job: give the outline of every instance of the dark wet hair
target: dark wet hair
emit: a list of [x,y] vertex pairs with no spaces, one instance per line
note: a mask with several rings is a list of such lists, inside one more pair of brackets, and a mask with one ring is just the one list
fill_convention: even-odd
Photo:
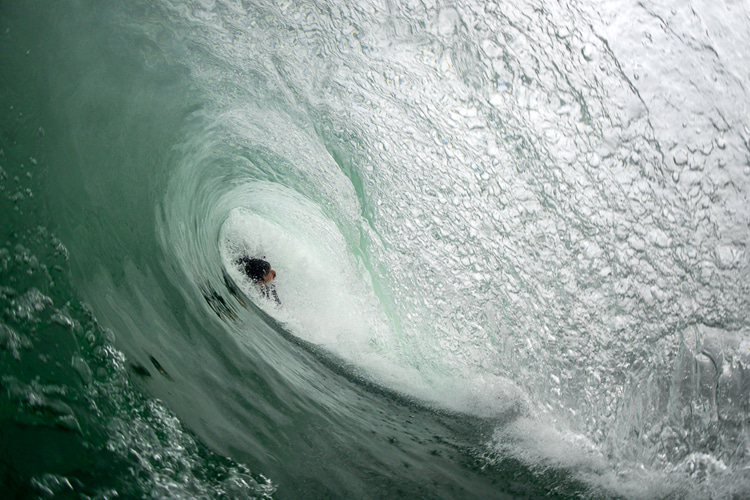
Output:
[[248,277],[254,281],[258,282],[262,280],[266,273],[271,269],[271,265],[265,260],[244,256],[236,261],[237,265],[242,266],[243,270]]

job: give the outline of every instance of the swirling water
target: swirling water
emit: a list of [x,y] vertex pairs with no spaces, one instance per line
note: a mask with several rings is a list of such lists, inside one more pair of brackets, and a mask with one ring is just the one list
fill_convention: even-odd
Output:
[[[19,497],[310,498],[517,497],[738,498],[750,495],[750,254],[749,6],[741,2],[718,5],[707,2],[334,2],[170,1],[99,2],[79,1],[0,4],[2,141],[0,145],[1,277],[0,483],[4,491]],[[261,297],[232,264],[241,253],[265,255],[278,272],[279,307]]]

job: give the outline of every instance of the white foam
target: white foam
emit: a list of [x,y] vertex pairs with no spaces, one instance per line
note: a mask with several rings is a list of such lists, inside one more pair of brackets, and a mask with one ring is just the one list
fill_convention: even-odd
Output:
[[[394,375],[395,366],[388,361],[386,345],[393,341],[393,331],[372,289],[369,276],[361,263],[356,261],[338,228],[316,205],[297,193],[274,184],[256,183],[246,192],[245,206],[232,210],[220,232],[220,251],[224,264],[230,275],[256,304],[285,325],[290,332],[302,339],[320,346],[369,371],[378,373],[392,385],[399,377]],[[262,298],[256,287],[239,269],[235,262],[242,255],[266,258],[277,272],[276,290],[283,305],[277,306],[273,301]]]
[[[224,265],[231,277],[259,307],[278,320],[295,336],[324,348],[356,366],[375,381],[403,394],[453,410],[485,416],[526,411],[527,403],[512,381],[489,373],[477,376],[449,363],[425,364],[418,353],[409,352],[409,339],[404,340],[389,319],[373,290],[371,278],[362,263],[357,261],[337,226],[313,203],[301,195],[276,184],[256,182],[243,188],[243,206],[232,210],[221,228],[219,244]],[[275,284],[282,306],[262,297],[258,289],[241,271],[235,262],[242,255],[265,258],[277,272]]]

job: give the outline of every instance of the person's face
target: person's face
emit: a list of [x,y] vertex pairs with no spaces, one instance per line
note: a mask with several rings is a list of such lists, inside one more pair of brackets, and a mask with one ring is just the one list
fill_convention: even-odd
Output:
[[262,280],[263,283],[268,283],[274,279],[275,279],[276,275],[276,271],[271,268],[266,273],[263,277]]

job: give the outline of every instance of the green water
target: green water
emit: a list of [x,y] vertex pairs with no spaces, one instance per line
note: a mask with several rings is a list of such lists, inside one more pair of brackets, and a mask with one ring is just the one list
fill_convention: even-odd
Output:
[[[747,493],[750,341],[748,334],[748,155],[743,77],[750,63],[729,48],[747,46],[745,8],[648,4],[377,4],[209,2],[56,2],[0,3],[0,488],[7,498],[622,498],[741,497]],[[263,299],[232,263],[241,254],[265,255],[275,267],[281,307]]]

